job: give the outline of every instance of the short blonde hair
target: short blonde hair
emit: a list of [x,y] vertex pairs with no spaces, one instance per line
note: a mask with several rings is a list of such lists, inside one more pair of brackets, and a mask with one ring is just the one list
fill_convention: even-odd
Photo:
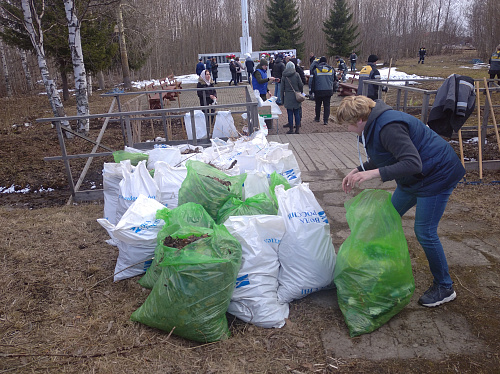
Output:
[[337,122],[341,124],[353,124],[357,123],[360,119],[364,121],[367,120],[369,115],[376,104],[373,100],[365,96],[348,96],[343,99],[337,111],[336,118],[337,116]]

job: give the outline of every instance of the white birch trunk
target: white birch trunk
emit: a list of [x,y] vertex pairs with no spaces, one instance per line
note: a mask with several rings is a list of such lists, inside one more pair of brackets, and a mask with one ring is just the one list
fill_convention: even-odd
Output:
[[[73,0],[64,0],[65,11],[68,24],[69,38],[69,45],[71,53],[73,65],[75,81],[75,91],[77,107],[77,114],[80,116],[89,115],[89,108],[87,86],[87,77],[84,64],[81,44],[80,29],[80,23],[77,17]],[[78,121],[78,131],[88,135],[89,129],[89,119],[83,119]]]
[[10,83],[10,80],[8,68],[5,51],[4,45],[1,39],[0,42],[0,59],[2,60],[2,64],[3,72],[6,88],[7,97],[11,97],[13,96],[12,87]]
[[33,91],[34,88],[32,79],[31,74],[29,70],[28,64],[26,51],[22,50],[19,50],[22,65],[26,80],[27,88],[29,92]]
[[[21,0],[24,19],[24,26],[28,33],[33,46],[36,52],[38,64],[47,95],[55,117],[65,117],[66,115],[64,109],[56,84],[51,78],[46,61],[43,42],[43,32],[41,26],[41,20],[35,12],[35,19],[37,23],[37,31],[35,29],[29,0]],[[61,124],[65,127],[70,127],[69,121],[62,119]],[[66,133],[67,138],[71,138],[73,137],[71,133],[67,132]]]

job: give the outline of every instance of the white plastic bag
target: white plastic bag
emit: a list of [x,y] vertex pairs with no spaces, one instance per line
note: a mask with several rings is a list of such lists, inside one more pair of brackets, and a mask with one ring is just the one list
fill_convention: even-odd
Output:
[[170,209],[175,209],[178,205],[178,196],[179,190],[183,182],[187,175],[187,167],[174,167],[163,161],[157,161],[155,171],[154,180],[158,186],[160,192],[158,201]]
[[104,217],[112,224],[117,224],[116,214],[119,192],[119,184],[123,178],[123,170],[130,173],[132,172],[134,168],[131,164],[130,160],[124,160],[119,163],[103,163],[103,183],[104,205]]
[[257,158],[256,169],[264,172],[268,174],[268,178],[275,171],[286,178],[292,187],[297,186],[301,183],[301,172],[297,161],[292,151],[280,147],[276,147],[266,154]]
[[330,226],[325,213],[318,203],[307,183],[303,183],[286,191],[283,185],[276,186],[275,191],[278,203],[278,214],[284,218],[286,231],[279,246],[279,256],[280,266],[278,296],[280,302],[285,303],[290,302],[295,299],[299,299],[311,293],[332,285],[336,255],[330,234]]
[[266,173],[255,170],[250,170],[246,172],[248,177],[245,180],[243,188],[243,193],[244,199],[254,196],[261,193],[266,193],[267,196],[270,197],[269,185],[269,181]]
[[279,303],[277,295],[279,266],[277,250],[279,243],[285,232],[285,225],[282,217],[269,215],[257,215],[253,216],[230,216],[224,224],[228,230],[242,245],[242,263],[235,288],[227,311],[242,320],[266,328],[279,328],[283,326],[289,313],[289,307],[287,303]]
[[155,163],[158,161],[162,161],[174,166],[178,165],[181,161],[181,153],[179,148],[173,147],[156,147],[149,151],[149,157],[147,163],[147,168],[150,170],[155,169]]
[[[200,110],[194,110],[194,116],[196,135],[196,139],[203,139],[207,138],[207,133],[206,122],[204,113]],[[188,140],[192,140],[193,138],[191,119],[191,114],[189,112],[184,115],[184,122]]]
[[164,225],[164,221],[160,219],[155,218],[157,211],[165,207],[158,202],[143,195],[139,195],[135,201],[125,213],[116,226],[111,224],[107,219],[100,219],[97,220],[117,241],[119,252],[115,269],[114,281],[120,280],[135,276],[144,273],[150,265],[156,245],[156,240],[158,233]]
[[216,117],[214,125],[212,134],[212,138],[236,137],[240,136],[234,125],[234,120],[230,111],[217,111]]
[[132,173],[124,170],[123,171],[124,178],[122,180],[119,184],[119,193],[116,214],[116,220],[119,221],[123,215],[137,198],[141,194],[153,199],[158,199],[159,191],[158,186],[149,173],[146,167],[146,161],[140,161]]

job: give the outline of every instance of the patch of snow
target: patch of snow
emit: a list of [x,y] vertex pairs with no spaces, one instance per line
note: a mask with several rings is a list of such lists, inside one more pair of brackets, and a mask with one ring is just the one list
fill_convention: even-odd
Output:
[[[22,193],[24,194],[32,192],[36,193],[45,192],[50,192],[55,190],[51,188],[44,189],[43,186],[38,190],[32,191],[29,185],[23,189],[19,189],[19,186],[15,186],[14,184],[9,187],[0,187],[0,193]],[[18,188],[16,191],[16,187]]]

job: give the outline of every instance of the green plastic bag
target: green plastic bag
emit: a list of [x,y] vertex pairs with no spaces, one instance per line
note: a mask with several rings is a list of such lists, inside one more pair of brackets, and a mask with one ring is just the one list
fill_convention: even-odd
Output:
[[229,198],[234,197],[242,199],[242,187],[247,175],[229,176],[218,169],[202,162],[198,161],[189,160],[186,162],[187,172],[187,176],[183,182],[179,191],[178,200],[179,206],[188,202],[194,202],[202,205],[214,220],[216,219],[218,211]]
[[200,236],[213,230],[207,231],[207,229],[212,229],[215,224],[215,222],[201,205],[194,203],[187,203],[173,209],[165,208],[157,211],[156,215],[156,219],[161,219],[166,223],[157,235],[157,245],[155,249],[154,258],[145,275],[137,282],[143,287],[152,289],[161,272],[158,265],[164,257],[164,253],[171,248],[163,246],[164,239],[168,236],[175,238],[185,238],[193,235]]
[[159,278],[150,294],[141,307],[131,314],[131,320],[170,332],[182,337],[200,342],[212,342],[228,338],[230,334],[226,317],[226,312],[234,289],[237,276],[241,263],[242,252],[240,243],[231,235],[223,225],[215,225],[211,236],[194,242],[194,248],[189,246],[166,254],[160,265],[163,269]]
[[275,187],[278,185],[283,185],[285,189],[285,191],[291,188],[291,187],[288,181],[285,177],[280,174],[276,173],[278,172],[273,172],[270,176],[270,187],[269,187],[271,198],[277,208],[278,204],[277,199],[275,193]]
[[180,226],[195,226],[212,228],[215,222],[202,205],[190,202],[171,209],[167,208],[157,211],[156,219],[163,219],[165,226],[169,226],[173,224],[177,224]]
[[[214,232],[211,228],[188,226],[181,227],[177,224],[174,224],[167,227],[164,226],[158,234],[157,240],[158,244],[155,248],[154,257],[149,268],[147,269],[145,273],[138,282],[144,288],[152,289],[161,274],[162,269],[159,264],[168,256],[177,251],[178,249],[163,245],[165,238],[170,237],[173,239],[184,239],[192,236],[201,237],[205,235],[210,235]],[[192,243],[185,247],[192,246],[190,248],[201,244],[197,242]]]
[[258,215],[258,214],[275,215],[277,214],[277,209],[271,199],[264,193],[261,193],[248,198],[244,201],[234,197],[229,199],[219,210],[216,223],[221,224],[225,222],[229,216]]
[[337,257],[334,274],[334,281],[337,288],[338,303],[348,326],[351,337],[374,331],[387,322],[410,302],[415,286],[407,244],[402,227],[401,219],[391,202],[391,193],[381,190],[366,190],[345,203],[347,221],[351,230],[351,234],[340,247]]
[[137,166],[137,165],[140,161],[147,160],[149,156],[147,154],[139,153],[127,152],[123,150],[113,151],[113,156],[115,163],[118,163],[124,160],[130,160],[133,166]]

